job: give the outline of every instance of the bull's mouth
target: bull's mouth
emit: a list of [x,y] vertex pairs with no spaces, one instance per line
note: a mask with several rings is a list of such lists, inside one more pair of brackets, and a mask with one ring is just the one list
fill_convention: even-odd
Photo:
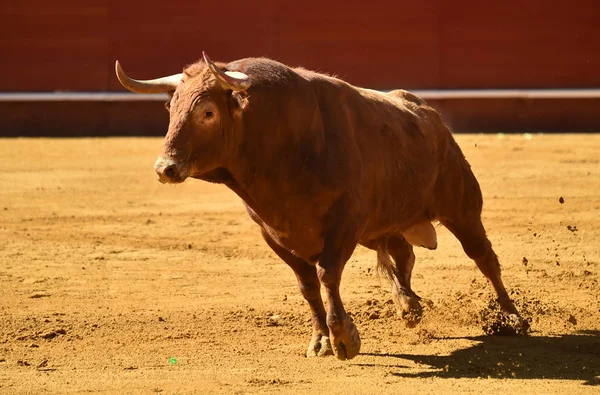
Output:
[[184,182],[188,177],[186,176],[180,176],[166,177],[162,177],[159,175],[157,180],[163,184],[179,184]]

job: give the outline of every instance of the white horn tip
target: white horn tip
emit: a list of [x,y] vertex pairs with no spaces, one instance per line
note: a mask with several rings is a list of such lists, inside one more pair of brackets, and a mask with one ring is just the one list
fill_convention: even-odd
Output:
[[244,81],[249,80],[249,76],[244,73],[233,71],[226,71],[225,74],[237,80]]
[[119,60],[116,60],[115,65],[115,70],[117,74],[118,75],[123,73],[122,68],[120,64]]

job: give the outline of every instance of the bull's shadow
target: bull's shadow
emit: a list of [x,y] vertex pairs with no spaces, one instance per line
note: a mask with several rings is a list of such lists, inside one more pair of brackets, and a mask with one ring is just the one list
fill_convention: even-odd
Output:
[[585,385],[600,386],[600,331],[584,331],[575,335],[516,337],[502,337],[486,336],[467,338],[478,343],[468,348],[458,350],[447,356],[407,354],[368,354],[366,355],[393,357],[410,360],[423,365],[429,365],[431,371],[407,372],[392,372],[394,376],[422,378],[432,377],[445,378],[484,378],[491,377],[498,378],[583,380]]

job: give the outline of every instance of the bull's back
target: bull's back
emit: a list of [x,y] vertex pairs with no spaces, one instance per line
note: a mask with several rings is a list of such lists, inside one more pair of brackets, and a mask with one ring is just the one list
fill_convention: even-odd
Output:
[[324,134],[327,140],[322,154],[326,154],[328,165],[322,168],[322,177],[338,180],[337,184],[343,183],[343,189],[359,196],[362,213],[368,217],[366,233],[374,235],[401,231],[417,223],[436,219],[439,212],[446,208],[443,201],[451,192],[454,182],[473,190],[474,178],[465,159],[439,114],[422,99],[408,91],[398,90],[386,93],[356,88],[334,79],[320,77],[311,81],[317,92]]
[[433,203],[433,193],[438,172],[440,141],[444,139],[436,129],[429,114],[429,109],[421,105],[419,101],[402,91],[386,95],[376,91],[360,90],[362,96],[354,106],[358,108],[355,126],[356,141],[361,151],[364,173],[362,191],[364,204],[369,217],[369,223],[366,231],[375,237],[380,233],[395,233],[430,217],[429,211]]
[[430,106],[422,99],[408,91],[396,90],[388,94],[402,101],[404,105],[416,112],[429,126],[438,140],[437,173],[433,195],[433,203],[431,209],[436,218],[443,218],[470,215],[474,213],[480,213],[483,202],[480,186],[471,168],[462,151],[456,142],[449,129],[442,120],[438,112]]
[[403,89],[386,93],[396,108],[391,110],[385,103],[381,110],[375,111],[377,119],[371,121],[376,130],[366,131],[363,143],[364,157],[368,158],[365,166],[365,170],[371,183],[367,183],[367,188],[370,192],[369,202],[374,232],[402,230],[422,221],[430,221],[452,209],[452,205],[464,201],[463,194],[474,196],[476,204],[479,187],[470,167],[448,128],[442,120],[438,112],[417,96]]

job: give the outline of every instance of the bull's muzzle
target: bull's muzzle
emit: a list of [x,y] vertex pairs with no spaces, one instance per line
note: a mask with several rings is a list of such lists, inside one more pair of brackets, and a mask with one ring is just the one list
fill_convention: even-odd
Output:
[[183,162],[178,162],[170,158],[159,157],[154,166],[154,168],[158,176],[158,180],[162,183],[180,183],[184,181],[189,175],[189,170],[187,165]]

